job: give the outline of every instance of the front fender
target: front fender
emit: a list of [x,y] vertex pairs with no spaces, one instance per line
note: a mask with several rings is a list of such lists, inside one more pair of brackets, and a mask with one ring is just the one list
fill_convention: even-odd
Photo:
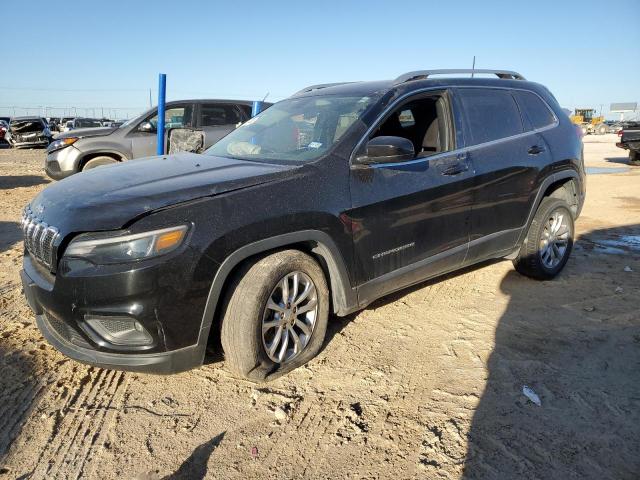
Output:
[[243,261],[258,254],[293,245],[310,244],[312,252],[323,260],[328,271],[333,303],[334,312],[341,316],[357,310],[357,297],[354,289],[352,288],[344,261],[336,244],[327,233],[316,230],[304,230],[280,235],[250,243],[236,250],[226,257],[216,272],[209,291],[200,329],[198,344],[206,344],[223,289],[232,271]]

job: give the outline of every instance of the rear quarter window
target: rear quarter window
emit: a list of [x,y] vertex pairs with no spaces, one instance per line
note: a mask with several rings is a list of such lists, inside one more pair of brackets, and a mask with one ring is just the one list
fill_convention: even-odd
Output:
[[521,91],[514,91],[513,94],[519,106],[523,116],[534,129],[539,129],[551,125],[555,122],[555,116],[548,106],[535,94],[531,92]]
[[496,90],[475,88],[457,90],[466,129],[466,145],[476,145],[504,138],[523,133],[523,125],[518,108],[510,92],[506,90]]

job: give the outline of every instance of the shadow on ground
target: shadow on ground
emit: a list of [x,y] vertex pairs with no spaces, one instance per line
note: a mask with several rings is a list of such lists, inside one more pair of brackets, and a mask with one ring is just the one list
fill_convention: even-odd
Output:
[[206,477],[208,468],[208,463],[213,452],[219,445],[222,441],[226,432],[223,432],[208,441],[198,446],[193,452],[181,465],[174,473],[164,477],[162,480],[201,480]]
[[[623,252],[616,255],[598,252],[598,246],[640,234],[640,224],[628,228],[597,230],[589,233],[578,243],[569,268],[553,281],[536,282],[511,271],[502,281],[500,289],[511,298],[495,332],[495,346],[488,363],[488,377],[483,395],[474,414],[469,434],[464,473],[465,479],[538,478],[629,478],[640,478],[640,318],[637,312],[640,281],[631,272],[624,273],[623,266],[633,259],[640,260],[640,246],[620,247]],[[541,406],[534,405],[521,393],[524,385],[531,387],[541,398]],[[585,282],[604,286],[601,295],[586,297]],[[617,280],[622,279],[616,293],[606,293]],[[550,305],[555,314],[549,315]]]
[[623,156],[625,157],[606,157],[605,160],[606,161],[610,163],[613,163],[626,165],[630,165],[628,156]]
[[8,175],[6,176],[0,176],[0,189],[8,190],[10,189],[24,187],[29,187],[46,184],[50,183],[50,181],[39,175]]
[[15,222],[5,221],[0,221],[0,253],[1,253],[9,249],[16,243],[22,240],[22,231],[19,223]]
[[[21,351],[19,347],[13,346],[6,335],[8,331],[4,330],[0,335],[0,467],[1,467],[6,456],[13,442],[17,438],[21,431],[44,387],[35,374],[32,356]],[[0,476],[12,473],[0,468]]]

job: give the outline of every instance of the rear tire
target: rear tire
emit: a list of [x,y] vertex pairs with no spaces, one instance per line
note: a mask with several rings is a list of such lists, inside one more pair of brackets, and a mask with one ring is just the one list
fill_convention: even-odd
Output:
[[546,280],[554,278],[564,267],[571,253],[574,235],[574,225],[573,216],[566,201],[557,198],[545,197],[541,203],[535,215],[517,258],[513,262],[517,271],[526,276],[540,280]]
[[605,124],[601,124],[597,126],[596,131],[598,135],[603,135],[607,133],[608,133],[608,126]]
[[[308,362],[319,352],[324,342],[329,312],[329,292],[323,271],[314,259],[298,250],[286,250],[269,255],[251,264],[246,265],[236,274],[229,287],[222,311],[221,341],[225,357],[226,368],[234,375],[255,382],[262,382],[276,378]],[[308,287],[310,292],[303,298]],[[298,289],[294,286],[298,281]]]
[[629,152],[629,164],[633,166],[640,166],[640,152],[631,150]]
[[85,163],[82,169],[84,171],[103,166],[119,163],[116,159],[106,156],[99,156],[92,159]]

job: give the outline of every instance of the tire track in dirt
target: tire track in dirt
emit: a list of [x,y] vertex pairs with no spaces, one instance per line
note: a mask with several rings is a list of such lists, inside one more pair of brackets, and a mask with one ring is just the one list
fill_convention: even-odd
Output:
[[46,389],[48,383],[48,377],[32,383],[25,388],[24,384],[17,385],[12,389],[4,391],[0,397],[0,405],[2,405],[2,412],[0,415],[0,461],[2,459],[21,430],[24,420],[35,406]]
[[56,413],[56,421],[46,447],[40,454],[32,475],[31,480],[48,479],[74,479],[91,477],[91,461],[98,454],[106,436],[122,403],[127,384],[126,374],[122,372],[93,368],[89,368],[79,380],[79,385],[74,393]]

